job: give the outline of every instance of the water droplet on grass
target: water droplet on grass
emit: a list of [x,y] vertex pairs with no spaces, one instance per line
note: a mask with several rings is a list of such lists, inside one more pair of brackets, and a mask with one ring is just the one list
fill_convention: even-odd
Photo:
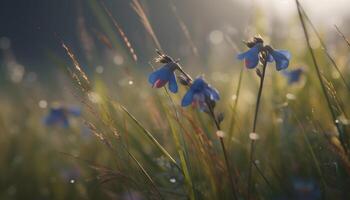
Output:
[[168,180],[172,183],[176,183],[176,179],[175,178],[171,178]]

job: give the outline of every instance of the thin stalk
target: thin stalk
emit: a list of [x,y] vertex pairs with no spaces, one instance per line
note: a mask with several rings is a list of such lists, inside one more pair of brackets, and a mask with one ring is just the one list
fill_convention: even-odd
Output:
[[[229,174],[229,178],[231,186],[233,196],[235,200],[239,200],[238,199],[236,192],[235,185],[233,178],[233,176],[230,170],[230,166],[227,154],[227,152],[223,139],[223,137],[219,137],[221,146],[223,151],[224,155],[225,162],[228,174]],[[219,122],[217,120],[213,109],[211,105],[207,100],[206,102],[207,106],[208,106],[211,117],[212,117],[216,127],[217,131],[221,131],[221,127]]]
[[123,146],[124,148],[128,154],[135,162],[140,169],[142,173],[146,176],[147,180],[151,183],[152,187],[154,188],[158,195],[159,195],[160,199],[164,199],[163,198],[160,192],[155,183],[151,177],[142,165],[131,152],[127,150],[124,146],[123,144]]
[[350,42],[341,31],[335,24],[335,27],[338,33],[343,39],[347,44],[347,45],[350,49]]
[[[342,135],[343,132],[340,129],[340,128],[336,122],[335,124],[337,117],[333,110],[331,102],[327,92],[326,86],[324,85],[318,63],[317,62],[316,57],[313,50],[311,46],[308,32],[302,13],[301,6],[298,0],[295,0],[298,12],[299,17],[303,30],[307,44],[308,49],[311,55],[313,63],[317,73],[318,78],[320,82],[321,87],[326,99],[328,108],[329,108],[330,112],[332,117],[333,123],[336,127],[339,134]],[[341,142],[343,147],[347,152],[347,148],[344,141],[342,139]]]
[[[267,58],[265,58],[264,61],[263,65],[263,69],[262,74],[260,78],[260,84],[257,98],[255,111],[253,124],[252,133],[256,133],[256,127],[258,114],[260,103],[263,87],[265,76],[267,62]],[[253,139],[251,139],[250,148],[250,164],[248,174],[248,200],[250,199],[250,197],[252,186],[252,171],[254,159],[255,144],[255,140]]]

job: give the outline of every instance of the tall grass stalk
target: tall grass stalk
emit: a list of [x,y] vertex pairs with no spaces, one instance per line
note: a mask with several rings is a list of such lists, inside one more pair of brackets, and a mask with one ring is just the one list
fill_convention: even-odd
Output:
[[314,51],[311,46],[310,41],[308,30],[306,26],[302,12],[302,8],[298,0],[295,0],[297,8],[298,14],[301,24],[304,34],[307,43],[307,47],[311,55],[312,60],[317,73],[317,76],[319,80],[322,90],[327,102],[328,107],[332,117],[333,123],[335,125],[340,136],[340,140],[345,151],[348,152],[347,149],[345,141],[341,138],[345,138],[344,136],[345,132],[341,130],[341,129],[337,123],[336,124],[337,117],[332,107],[331,100],[330,102],[330,98],[328,95],[326,87],[322,79],[321,71],[320,71],[319,67]]
[[349,48],[350,48],[350,42],[345,36],[342,32],[338,27],[338,26],[335,25],[335,27],[338,33],[343,39],[346,43]]
[[[227,152],[224,141],[222,136],[218,136],[219,138],[222,149],[224,156],[226,166],[229,177],[229,179],[231,187],[232,192],[234,199],[238,200],[238,199],[235,187],[235,181],[234,181],[232,173],[230,169],[231,169],[230,164],[228,158]],[[222,131],[221,128],[220,124],[217,119],[212,106],[211,106],[210,102],[207,101],[207,105],[209,109],[210,114],[212,118],[215,123],[215,124],[217,131]]]
[[330,54],[327,48],[327,47],[319,33],[314,25],[311,20],[306,13],[303,7],[299,4],[300,8],[302,12],[305,17],[305,18],[309,23],[313,31],[320,42],[321,45],[326,55],[336,70],[340,76],[340,77],[344,84],[350,92],[350,86],[345,79],[343,75],[335,61]]

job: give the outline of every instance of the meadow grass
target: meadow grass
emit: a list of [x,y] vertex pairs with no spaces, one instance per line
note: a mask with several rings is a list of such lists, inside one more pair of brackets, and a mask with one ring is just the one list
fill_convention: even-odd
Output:
[[[301,32],[297,46],[287,38],[282,41],[263,35],[276,47],[290,50],[292,58],[288,69],[305,68],[299,82],[289,85],[285,77],[274,69],[274,64],[268,63],[266,57],[262,65],[262,71],[248,70],[235,57],[238,49],[245,49],[244,45],[227,35],[224,41],[227,45],[224,49],[229,49],[233,62],[222,63],[215,61],[215,55],[203,58],[185,21],[178,12],[175,1],[169,4],[173,14],[190,50],[191,60],[171,60],[179,65],[177,73],[190,81],[189,85],[179,85],[179,93],[173,94],[167,88],[155,89],[147,82],[149,74],[161,66],[150,57],[149,64],[142,69],[137,51],[123,26],[113,14],[113,9],[104,1],[88,0],[88,4],[101,27],[99,41],[106,50],[123,56],[124,62],[116,68],[112,58],[104,58],[105,65],[101,73],[92,71],[93,62],[82,63],[72,47],[61,38],[56,42],[62,45],[66,57],[59,55],[48,55],[57,67],[57,80],[64,89],[55,92],[36,82],[13,83],[7,80],[4,85],[6,93],[0,92],[0,126],[1,138],[0,143],[1,199],[166,199],[349,199],[350,167],[349,107],[346,103],[349,99],[349,79],[347,37],[337,28],[340,34],[338,46],[340,50],[333,53],[301,4],[296,0],[295,28]],[[207,100],[208,112],[203,112],[195,107],[181,107],[181,99],[192,83],[197,74],[204,74],[209,83],[219,90],[221,98],[214,106]],[[42,122],[53,100],[59,98],[63,106],[80,105],[83,114],[78,117],[69,117],[70,127],[47,126]],[[166,56],[148,13],[140,1],[133,0],[130,5],[140,20],[140,24],[145,30],[152,46],[143,49],[153,53],[158,61]],[[190,67],[197,61],[209,68]],[[266,32],[256,21],[256,31]],[[244,35],[242,40],[246,40],[255,35]],[[211,66],[211,62],[228,67]],[[42,100],[48,101],[48,107]]]

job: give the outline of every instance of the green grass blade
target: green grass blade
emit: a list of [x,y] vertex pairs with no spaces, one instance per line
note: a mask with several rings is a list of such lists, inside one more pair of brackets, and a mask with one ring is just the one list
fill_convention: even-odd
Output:
[[164,107],[164,105],[162,105],[164,108],[165,113],[166,111],[166,117],[170,126],[171,131],[175,142],[177,152],[178,152],[182,168],[183,175],[184,175],[187,187],[187,189],[190,195],[190,199],[195,199],[195,195],[193,185],[192,179],[189,172],[188,167],[186,160],[185,151],[183,146],[181,146],[181,142],[180,139],[181,135],[180,134],[176,129],[175,125],[170,115],[169,110]]
[[135,123],[152,142],[171,162],[178,168],[181,170],[180,166],[179,166],[175,160],[157,140],[140,122],[123,106],[121,104],[120,107]]

